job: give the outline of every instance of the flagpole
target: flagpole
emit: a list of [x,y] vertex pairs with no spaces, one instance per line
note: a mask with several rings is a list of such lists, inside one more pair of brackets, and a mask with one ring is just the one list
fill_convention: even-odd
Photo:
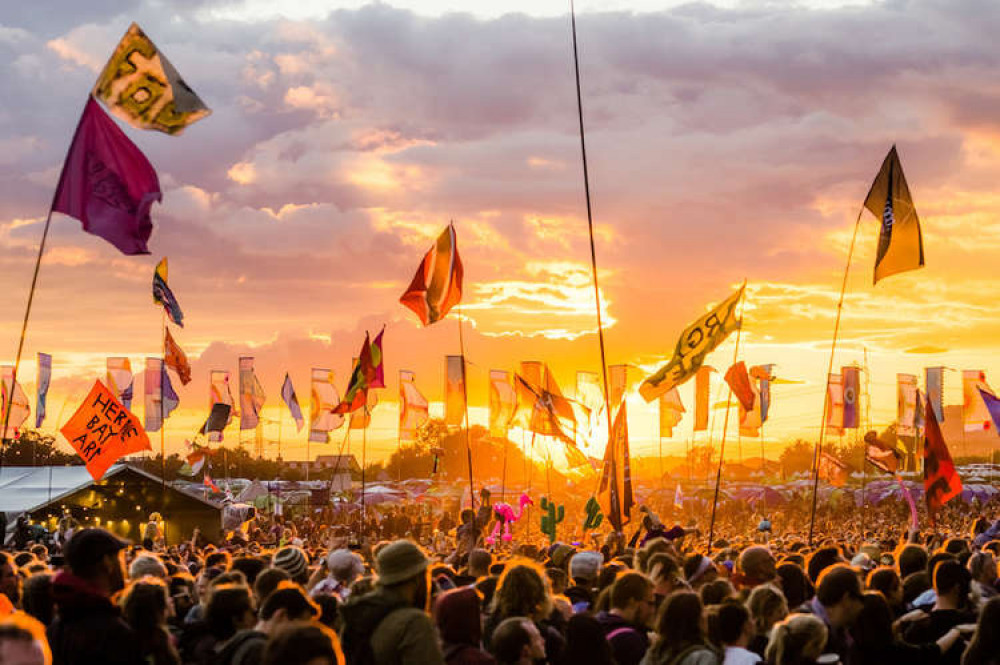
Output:
[[281,453],[282,431],[282,419],[283,414],[280,405],[279,405],[278,409],[279,413],[277,418],[278,424],[278,435],[277,439],[278,453],[278,459],[281,460],[282,458]]
[[862,216],[865,208],[863,203],[858,212],[843,276],[842,285],[837,306],[835,322],[827,371],[824,378],[823,405],[821,426],[818,441],[814,448],[813,471],[814,476],[808,539],[808,544],[812,547],[813,541],[819,477],[819,461],[825,439],[826,425],[828,410],[829,377],[832,372],[840,326],[850,267]]
[[475,498],[470,434],[471,422],[469,418],[468,403],[468,392],[464,338],[460,303],[457,307],[457,317],[460,347],[460,353],[462,368],[462,382],[463,392],[464,414],[466,429],[466,444],[470,494],[470,507],[475,511]]
[[166,378],[166,366],[165,362],[166,354],[166,311],[164,308],[161,313],[161,328],[162,354],[160,372],[160,416],[161,420],[160,425],[161,478],[161,513],[165,510],[166,484],[165,430],[164,399],[164,385]]
[[[729,417],[731,409],[730,403],[732,395],[732,386],[729,385],[726,404],[723,433],[721,442],[712,509],[707,547],[707,551],[711,553],[714,537],[714,532],[721,479],[721,474],[724,461],[724,453],[727,434]],[[740,302],[740,316],[733,356],[732,366],[737,362],[743,324],[743,312],[745,301],[745,294],[746,278],[741,289]]]
[[[363,531],[366,518],[366,505],[365,501],[366,497],[366,456],[367,430],[370,418],[366,394],[366,402],[363,409],[365,419],[362,431],[362,453],[361,476],[361,497],[362,519],[362,529]],[[347,427],[350,428],[350,422]]]

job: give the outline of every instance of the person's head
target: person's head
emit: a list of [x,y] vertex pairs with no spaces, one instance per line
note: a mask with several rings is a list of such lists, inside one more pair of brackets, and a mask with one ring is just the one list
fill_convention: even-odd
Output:
[[52,665],[52,658],[45,632],[45,627],[36,619],[24,614],[16,613],[0,620],[0,663],[7,665]]
[[126,621],[140,636],[147,638],[165,625],[168,615],[168,589],[166,583],[158,577],[148,576],[130,583],[120,601],[123,615]]
[[721,578],[701,586],[698,592],[702,601],[703,605],[707,607],[717,605],[736,596],[736,591],[730,581],[725,578]]
[[832,625],[839,628],[853,625],[863,606],[863,600],[861,584],[856,572],[846,564],[836,564],[825,569],[819,578],[816,593],[816,598],[823,606]]
[[610,604],[613,612],[624,618],[628,622],[641,626],[650,626],[655,615],[656,607],[654,592],[654,584],[644,575],[637,572],[630,572],[619,576],[611,587],[610,594]]
[[771,584],[756,586],[747,598],[747,605],[754,623],[757,634],[768,635],[774,624],[784,619],[788,614],[788,606],[785,597],[779,589]]
[[588,613],[579,613],[572,616],[567,623],[565,632],[566,642],[562,658],[562,663],[586,663],[590,665],[610,665],[614,664],[610,645],[600,624],[594,616]]
[[482,638],[481,617],[481,608],[479,595],[473,587],[463,587],[445,592],[437,597],[434,607],[434,618],[442,641],[447,644],[462,644],[478,646]]
[[868,574],[866,585],[868,589],[882,593],[891,606],[900,606],[903,601],[903,588],[902,583],[895,569],[887,566],[883,566],[875,569]]
[[972,555],[968,561],[968,568],[973,580],[984,585],[991,585],[996,582],[998,573],[996,560],[992,552],[988,551],[981,551]]
[[939,606],[944,606],[948,609],[955,609],[964,607],[967,601],[970,590],[971,578],[970,572],[955,559],[940,561],[934,569],[933,582],[934,588],[937,595],[937,602]]
[[542,620],[548,616],[552,608],[547,582],[543,573],[536,564],[525,561],[506,567],[498,582],[493,601],[494,611],[498,613],[499,617],[526,616],[533,620]]
[[29,548],[30,553],[39,561],[47,564],[49,560],[49,555],[48,548],[44,544],[38,543]]
[[489,574],[489,569],[492,564],[493,559],[491,554],[487,550],[476,548],[471,551],[468,558],[468,575],[475,578],[483,577]]
[[658,552],[650,557],[647,562],[646,572],[654,584],[654,594],[662,599],[674,591],[687,588],[682,570],[676,559],[666,552]]
[[376,568],[378,576],[378,584],[382,587],[392,590],[405,598],[414,607],[429,611],[430,590],[429,561],[421,548],[410,540],[398,540],[382,548],[376,556]]
[[697,593],[686,591],[681,591],[672,594],[665,599],[656,618],[656,632],[660,635],[659,650],[676,653],[691,645],[704,644],[706,627],[703,612],[703,605]]
[[751,588],[756,585],[772,581],[776,574],[774,557],[767,547],[760,545],[754,545],[743,550],[738,560],[738,568],[741,575],[741,586]]
[[337,581],[341,584],[348,587],[358,578],[364,573],[364,565],[360,556],[348,549],[339,549],[331,551],[327,556],[326,563],[329,574]]
[[460,518],[462,523],[467,525],[473,523],[476,517],[475,511],[468,509],[463,509],[460,514]]
[[840,549],[835,546],[827,546],[818,549],[810,555],[807,561],[806,568],[809,578],[815,584],[824,570],[834,565],[845,561]]
[[223,584],[214,588],[211,593],[205,609],[205,620],[211,634],[218,640],[227,640],[240,630],[252,627],[256,621],[253,601],[249,588],[243,585],[229,584]]
[[87,581],[110,596],[125,587],[125,578],[122,552],[127,545],[104,529],[96,528],[85,528],[76,532],[66,545],[64,553],[66,563],[73,575]]
[[253,586],[254,594],[258,605],[262,604],[264,601],[282,582],[291,580],[288,574],[285,570],[278,568],[268,568],[258,574]]
[[730,600],[715,607],[711,624],[713,628],[713,641],[720,646],[739,646],[746,647],[756,632],[749,611],[743,604],[736,600]]
[[599,552],[586,550],[575,553],[570,560],[569,565],[569,576],[576,585],[588,587],[592,587],[596,584],[603,562],[603,555]]
[[766,661],[771,665],[797,665],[798,663],[814,661],[821,655],[827,639],[827,629],[822,620],[812,614],[791,614],[773,628],[765,653]]
[[135,580],[148,576],[164,579],[168,577],[166,567],[161,560],[159,556],[151,553],[144,553],[134,558],[129,567],[129,580]]
[[308,580],[309,576],[308,559],[305,553],[300,547],[292,546],[285,546],[277,551],[273,556],[271,563],[273,567],[281,569],[288,573],[290,579],[299,584],[305,584]]
[[983,607],[980,614],[976,630],[964,656],[963,663],[986,663],[995,658],[997,653],[1000,653],[1000,596],[994,596]]
[[344,665],[344,658],[337,635],[327,627],[315,623],[299,622],[289,622],[269,637],[262,656],[261,665]]
[[863,606],[851,633],[859,650],[864,653],[882,653],[893,643],[893,614],[887,601],[881,592],[870,591],[864,594]]
[[195,590],[195,582],[191,574],[183,571],[173,574],[168,581],[168,585],[170,594],[176,615],[182,617],[186,616],[188,612],[196,603]]
[[931,579],[929,574],[924,569],[910,574],[902,580],[903,596],[903,600],[904,604],[912,603],[916,598],[926,591],[932,588]]
[[695,553],[685,558],[683,566],[684,575],[687,582],[691,587],[696,589],[705,584],[713,581],[718,578],[718,571],[710,558],[701,554]]
[[211,567],[220,568],[223,572],[228,571],[231,566],[232,561],[232,557],[230,553],[226,551],[216,551],[207,555],[205,559],[205,564],[206,568]]
[[903,546],[896,552],[896,561],[900,578],[905,580],[910,574],[927,569],[928,557],[928,553],[922,546],[910,543]]
[[261,571],[268,567],[267,562],[260,558],[248,556],[242,556],[234,559],[231,566],[231,570],[242,572],[250,585],[253,585],[257,577]]
[[286,581],[279,584],[276,590],[269,595],[260,607],[258,629],[268,634],[273,634],[277,628],[291,621],[308,621],[319,615],[320,611],[318,606],[304,591],[301,587],[290,581]]
[[22,603],[22,609],[45,625],[50,625],[54,616],[54,602],[52,584],[53,576],[46,573],[41,573],[30,576],[26,579],[23,586]]
[[967,540],[963,538],[953,537],[947,539],[942,545],[941,549],[957,558],[962,559],[969,554],[969,544]]
[[529,665],[533,662],[545,658],[545,644],[537,627],[531,619],[522,616],[508,617],[498,625],[493,634],[491,641],[491,650],[499,665]]

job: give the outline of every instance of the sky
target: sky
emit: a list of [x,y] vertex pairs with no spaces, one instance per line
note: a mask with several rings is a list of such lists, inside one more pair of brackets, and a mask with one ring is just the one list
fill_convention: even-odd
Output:
[[[396,449],[396,371],[410,369],[439,414],[445,355],[460,351],[457,316],[425,329],[397,301],[434,237],[453,220],[466,270],[462,308],[473,423],[484,423],[488,369],[515,369],[521,360],[545,360],[570,396],[577,370],[599,370],[568,12],[561,2],[285,2],[209,0],[4,3],[0,15],[0,177],[0,358],[13,362],[42,226],[69,140],[94,79],[130,22],[137,21],[214,112],[178,138],[124,128],[158,170],[165,199],[154,208],[150,256],[127,257],[65,216],[54,215],[28,330],[20,378],[33,395],[36,351],[55,356],[46,432],[64,423],[113,355],[129,356],[135,369],[160,349],[161,313],[151,302],[150,281],[157,260],[170,257],[170,283],[187,317],[174,336],[193,359],[194,375],[166,429],[167,449],[180,450],[207,414],[209,370],[236,369],[239,356],[251,355],[267,394],[265,439],[281,441],[285,459],[306,455],[304,436],[280,407],[279,389],[287,370],[307,411],[309,367],[333,368],[341,391],[365,332],[385,328],[387,383],[367,438],[367,455],[377,459]],[[739,357],[749,364],[776,363],[778,376],[800,382],[776,387],[763,440],[770,455],[794,437],[816,437],[837,300],[858,209],[888,149],[896,143],[922,224],[927,266],[871,285],[879,220],[864,212],[849,277],[835,367],[867,361],[870,370],[872,426],[884,427],[895,418],[895,374],[935,365],[997,373],[1000,321],[993,295],[1000,272],[1000,198],[994,190],[1000,168],[996,32],[1000,27],[1000,5],[984,0],[654,2],[582,0],[577,7],[580,60],[596,240],[608,362],[629,364],[636,383],[667,361],[682,328],[747,279],[748,295]],[[656,409],[634,394],[629,399],[633,453],[678,454],[692,437],[690,416],[662,443],[655,436]],[[723,372],[733,359],[733,338],[707,360]],[[946,373],[946,403],[961,401],[959,373]],[[728,449],[755,455],[761,442],[745,439]],[[310,454],[335,452],[342,435],[334,432],[335,444],[311,446]],[[691,385],[680,391],[691,412]]]

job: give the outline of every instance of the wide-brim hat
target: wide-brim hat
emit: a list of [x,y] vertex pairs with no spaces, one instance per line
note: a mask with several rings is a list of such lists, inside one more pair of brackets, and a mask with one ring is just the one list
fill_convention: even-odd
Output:
[[410,540],[399,540],[388,545],[379,552],[376,559],[376,566],[379,584],[390,586],[407,581],[424,573],[428,567],[429,561],[420,547]]

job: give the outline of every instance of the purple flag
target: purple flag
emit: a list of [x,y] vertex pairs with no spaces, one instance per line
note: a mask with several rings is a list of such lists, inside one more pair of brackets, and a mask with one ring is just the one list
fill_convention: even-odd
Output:
[[150,209],[154,201],[162,200],[157,174],[147,159],[91,96],[80,120],[63,168],[52,209],[78,219],[85,231],[103,238],[127,255],[149,254],[146,243],[151,234]]

